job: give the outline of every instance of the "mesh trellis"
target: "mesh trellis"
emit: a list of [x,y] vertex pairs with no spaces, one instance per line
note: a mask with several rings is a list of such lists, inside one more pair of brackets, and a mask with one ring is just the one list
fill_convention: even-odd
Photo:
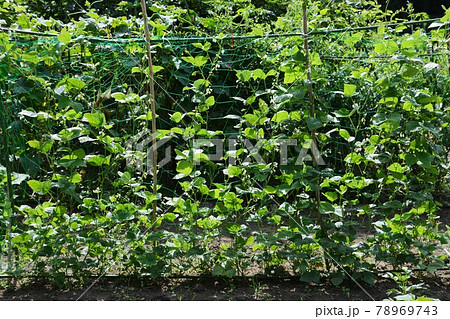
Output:
[[[268,164],[278,161],[275,139],[294,138],[304,143],[309,137],[310,127],[304,63],[303,37],[299,35],[257,38],[153,39],[159,138],[170,137],[171,161],[159,170],[158,224],[149,223],[151,177],[127,164],[131,158],[145,158],[145,153],[127,149],[128,141],[146,129],[149,121],[146,92],[145,47],[141,40],[118,41],[79,37],[66,44],[54,38],[13,34],[1,36],[2,108],[2,135],[6,135],[8,143],[0,150],[9,153],[8,163],[2,159],[0,186],[6,191],[6,170],[12,171],[15,209],[11,232],[16,257],[14,273],[21,276],[26,271],[63,276],[111,272],[149,274],[153,276],[211,273],[218,275],[253,274],[250,265],[257,264],[261,272],[283,269],[287,272],[303,273],[321,266],[323,259],[314,252],[313,228],[298,226],[310,223],[311,192],[316,187],[333,192],[333,183],[320,184],[325,180],[351,172],[363,181],[374,177],[378,166],[390,162],[388,158],[374,156],[373,167],[360,167],[356,154],[374,134],[374,125],[385,125],[386,135],[399,122],[393,110],[383,119],[373,120],[381,105],[394,108],[399,104],[394,74],[406,74],[404,85],[429,87],[429,92],[412,89],[416,96],[403,96],[406,102],[422,98],[431,103],[448,103],[448,53],[444,31],[417,35],[416,43],[407,43],[410,32],[399,40],[392,34],[372,36],[372,31],[353,31],[310,35],[311,55],[318,124],[318,146],[327,165],[316,170],[309,166],[294,165],[300,146],[291,150],[287,167],[242,162],[250,150],[240,153],[236,172],[230,174],[226,156],[219,162],[209,161],[207,156],[214,153],[213,149],[202,149],[207,159],[200,157],[201,165],[190,165],[180,174],[180,163],[193,163],[193,138],[211,138],[262,141],[261,154]],[[362,252],[344,240],[334,238],[330,244],[338,261],[344,263],[348,256]],[[345,96],[343,84],[360,81],[363,72],[370,73],[358,99]],[[2,216],[2,253],[7,246],[7,221]],[[442,132],[434,132],[429,128],[430,138],[437,145],[444,144]],[[348,197],[352,200],[363,191],[357,186],[349,186]],[[436,82],[420,72],[424,64],[427,72],[435,72]],[[268,186],[279,189],[275,202]],[[364,261],[362,257],[349,266],[355,268]],[[444,106],[439,114],[449,119]],[[0,205],[7,201],[1,193]],[[295,223],[289,218],[287,214],[295,215]],[[282,122],[276,118],[288,114]],[[368,200],[378,202],[375,195]],[[369,192],[378,193],[368,185]]]

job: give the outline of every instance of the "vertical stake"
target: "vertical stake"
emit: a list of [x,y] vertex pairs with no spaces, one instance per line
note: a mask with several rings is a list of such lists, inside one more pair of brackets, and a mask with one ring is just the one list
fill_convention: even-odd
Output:
[[[303,13],[303,22],[304,44],[306,63],[307,72],[308,88],[309,99],[310,105],[310,116],[315,118],[315,113],[313,91],[311,76],[311,68],[309,58],[308,33],[307,8],[307,0],[304,0],[302,5]],[[317,221],[320,227],[319,233],[322,239],[328,237],[327,230],[323,226],[323,220],[322,216],[320,212],[320,188],[315,191],[316,198],[317,210]],[[324,254],[323,256],[326,270],[329,271],[330,269],[329,261],[324,250]],[[316,134],[315,130],[311,130],[312,141],[317,148],[316,138]],[[316,169],[318,166],[317,160],[312,153],[313,164]]]
[[[158,164],[157,159],[156,122],[155,92],[154,85],[154,78],[152,58],[150,42],[150,34],[148,26],[147,9],[146,5],[145,0],[141,0],[141,4],[144,22],[144,27],[146,43],[150,82],[149,80],[150,94],[151,103],[152,121],[152,136],[153,134],[152,143],[153,167],[153,193],[157,196],[157,166]],[[153,210],[152,223],[156,223],[156,217],[157,203],[156,198],[153,203]]]
[[[307,10],[307,4],[305,0],[302,5],[303,13],[303,23],[304,43],[304,47],[305,53],[307,74],[308,88],[308,93],[310,105],[310,116],[315,118],[315,109],[314,104],[313,89],[311,77],[311,69],[309,57],[308,33]],[[322,223],[322,217],[319,210],[320,204],[320,190],[316,190],[315,194],[318,214],[318,220],[321,225]],[[313,129],[311,131],[313,146],[317,147],[316,131]],[[313,154],[312,158],[314,167],[317,168],[318,164],[317,160]]]
[[7,220],[8,224],[7,233],[7,263],[8,271],[11,271],[12,267],[12,244],[11,240],[12,224],[12,214],[14,210],[14,198],[12,184],[12,177],[11,165],[9,155],[9,147],[7,135],[6,116],[6,110],[5,106],[3,102],[3,98],[0,98],[0,102],[1,106],[0,112],[1,118],[0,118],[2,130],[3,139],[4,157],[4,161],[6,166],[7,176],[7,202],[10,207],[6,207],[6,210],[9,211]]
[[[314,118],[315,116],[315,112],[313,92],[312,82],[311,69],[309,57],[308,32],[307,9],[307,2],[308,1],[304,0],[302,5],[303,15],[303,23],[304,43],[304,47],[305,53],[307,74],[308,88],[308,93],[310,105],[310,116]],[[323,230],[323,221],[322,216],[320,212],[320,191],[318,188],[315,192],[316,201],[317,209],[317,220],[321,229],[320,228],[320,232],[326,234],[326,230]],[[311,130],[312,142],[315,147],[317,147],[316,138],[316,134],[315,129]],[[328,260],[324,252],[325,267],[328,271],[329,267]],[[317,160],[312,153],[313,164],[316,169],[318,166]]]
[[[447,28],[446,32],[446,36],[444,37],[444,41],[447,42],[447,48],[450,52],[450,28]],[[450,76],[450,57],[447,58],[448,66],[448,70]]]

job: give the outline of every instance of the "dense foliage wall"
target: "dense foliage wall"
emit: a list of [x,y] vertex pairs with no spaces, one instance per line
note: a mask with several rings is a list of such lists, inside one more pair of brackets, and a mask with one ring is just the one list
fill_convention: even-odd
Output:
[[[141,18],[100,16],[94,9],[66,23],[40,17],[12,1],[4,1],[2,16],[15,31],[0,32],[1,108],[2,136],[0,176],[1,244],[3,257],[15,255],[12,269],[5,260],[2,272],[20,275],[27,273],[44,274],[62,282],[66,275],[83,276],[111,272],[151,275],[155,277],[184,274],[243,275],[262,273],[267,275],[296,274],[306,281],[316,281],[328,275],[337,286],[350,273],[353,279],[371,283],[381,268],[399,269],[405,266],[432,272],[449,264],[439,246],[448,243],[449,229],[440,224],[438,212],[448,173],[449,73],[448,26],[450,11],[439,21],[410,25],[397,20],[369,1],[356,5],[345,2],[309,2],[309,26],[315,33],[308,35],[311,78],[309,82],[300,6],[291,3],[276,19],[265,9],[248,1],[226,1],[209,1],[217,9],[207,15],[189,14],[184,6],[150,6],[156,90],[158,141],[165,141],[171,160],[158,171],[158,195],[152,194],[152,175],[134,164],[147,161],[147,150],[135,144],[146,140],[152,117],[148,107],[148,70]],[[222,140],[225,154],[214,161],[211,143],[194,146],[198,140]],[[312,155],[316,146],[324,165],[315,165],[311,160],[296,161],[303,151]],[[297,146],[289,147],[285,163],[280,161],[283,140],[296,140]],[[154,201],[158,208],[156,217],[151,215]],[[166,155],[166,148],[159,149],[160,159]],[[313,89],[312,101],[309,96],[309,83]],[[410,12],[410,19],[423,17]],[[315,131],[316,145],[311,144]]]

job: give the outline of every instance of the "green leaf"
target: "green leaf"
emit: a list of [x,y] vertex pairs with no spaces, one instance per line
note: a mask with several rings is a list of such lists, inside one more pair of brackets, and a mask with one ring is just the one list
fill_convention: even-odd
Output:
[[302,113],[301,113],[297,111],[292,111],[294,112],[290,112],[289,117],[289,118],[293,120],[300,121],[302,118]]
[[338,195],[337,192],[327,192],[323,194],[325,195],[324,196],[329,200],[332,202],[333,202],[338,199]]
[[196,56],[195,58],[191,56],[187,56],[189,57],[182,57],[183,60],[187,62],[192,64],[197,67],[200,67],[207,63],[208,59],[207,57],[203,56]]
[[414,155],[410,154],[406,154],[405,159],[406,164],[409,166],[411,166],[417,163],[418,160]]
[[67,78],[67,83],[68,83],[70,87],[79,89],[80,90],[84,88],[86,84],[81,80],[76,78],[69,78],[68,80]]
[[274,194],[278,191],[277,190],[276,188],[269,185],[267,185],[264,187],[264,191],[268,194]]
[[340,217],[344,217],[343,216],[342,208],[339,206],[335,206],[328,202],[324,201],[320,204],[319,210],[321,214],[334,214]]
[[245,244],[246,245],[250,245],[254,243],[255,241],[255,237],[253,236],[249,236],[246,241]]
[[215,100],[214,96],[212,96],[208,97],[205,101],[205,105],[209,107],[213,106],[215,104]]
[[431,163],[433,159],[433,157],[431,154],[424,152],[418,152],[416,155],[417,160],[418,160],[417,164],[421,167],[425,168],[429,168],[431,167]]
[[171,120],[175,122],[175,123],[179,123],[182,120],[183,116],[180,112],[176,112],[171,116]]
[[223,119],[228,119],[237,120],[241,120],[241,117],[237,115],[231,114],[224,116]]
[[258,116],[257,116],[253,114],[248,114],[244,115],[245,120],[251,125],[257,125],[258,119],[259,119]]
[[250,127],[247,127],[244,131],[245,136],[250,139],[256,139],[257,137],[257,133],[255,129]]
[[26,183],[31,187],[33,191],[38,192],[40,192],[42,189],[42,183],[39,181],[35,180],[31,180]]
[[374,46],[374,51],[377,53],[382,54],[386,52],[386,49],[384,43],[376,43]]
[[81,182],[82,180],[82,178],[80,174],[79,173],[75,173],[75,174],[71,176],[70,181],[71,183],[76,184]]
[[176,168],[177,172],[181,174],[188,175],[192,172],[193,168],[194,167],[192,163],[184,160],[180,161],[179,161]]
[[303,78],[305,74],[301,71],[286,71],[284,77],[284,83],[286,84],[290,84],[294,82]]
[[289,118],[289,113],[286,111],[279,111],[272,117],[271,121],[278,123],[279,123]]
[[111,96],[116,100],[121,103],[126,103],[135,101],[139,99],[139,97],[137,94],[133,93],[131,93],[127,95],[123,93],[119,92],[116,92],[111,94]]
[[146,114],[140,115],[137,119],[141,120],[145,120],[148,121],[152,120],[153,116],[152,111],[148,111]]
[[160,71],[164,70],[164,67],[160,66],[153,65],[152,68],[154,74],[155,74]]
[[31,140],[33,141],[29,141],[27,142],[29,146],[35,149],[40,149],[40,142],[35,140]]
[[35,180],[31,180],[27,182],[27,183],[33,191],[41,195],[45,195],[46,194],[50,191],[51,187],[51,182],[49,181],[42,182]]
[[40,147],[42,152],[45,154],[49,152],[53,146],[54,142],[52,141],[46,141],[48,142],[41,143]]
[[[131,174],[129,172],[125,172],[121,175],[120,179],[124,184],[128,184],[131,180]],[[121,174],[119,171],[119,175]]]
[[144,72],[141,68],[137,67],[132,67],[131,73],[142,73]]
[[351,137],[348,131],[344,129],[340,129],[339,131],[339,135],[345,139],[345,140],[349,141]]
[[356,86],[352,84],[344,84],[344,92],[345,96],[350,97],[351,97],[355,94],[356,90]]
[[306,117],[306,122],[309,129],[310,130],[315,130],[321,127],[322,127],[323,123],[318,119],[316,118],[308,117],[307,119]]
[[164,215],[164,219],[165,219],[170,222],[173,222],[176,218],[177,216],[173,213],[167,213],[165,214]]
[[316,270],[312,270],[302,275],[300,278],[301,282],[302,281],[310,283],[309,282],[319,283],[320,279],[320,278],[317,271]]
[[[201,89],[209,87],[211,83],[208,80],[204,79],[199,79],[195,81],[194,80],[193,86],[198,89]],[[183,90],[184,92],[184,89]]]
[[266,76],[263,70],[259,69],[257,69],[252,71],[252,76],[254,80],[261,79],[263,79],[264,80]]
[[333,275],[330,280],[333,284],[333,285],[337,286],[341,284],[342,283],[344,279],[344,275],[342,273],[338,273],[334,275]]
[[273,69],[272,69],[268,71],[265,75],[266,78],[270,76],[274,76],[277,75],[277,71]]
[[409,78],[414,76],[418,73],[419,73],[420,70],[417,68],[413,68],[415,67],[408,66],[406,71],[402,73],[403,77]]
[[32,236],[30,234],[26,233],[23,233],[19,235],[12,238],[12,242],[15,244],[23,244],[31,240]]
[[22,56],[22,60],[25,61],[30,62],[34,64],[35,64],[39,63],[40,59],[37,52],[33,51],[27,53],[24,53]]
[[84,114],[84,116],[89,123],[91,125],[96,128],[97,128],[104,125],[106,123],[106,119],[103,113],[99,112],[95,113],[88,113]]
[[401,295],[395,296],[395,300],[398,301],[413,301],[415,300],[415,296],[412,294],[404,294],[406,295]]
[[397,44],[394,40],[388,40],[386,43],[386,50],[387,54],[392,54],[398,50],[399,48]]
[[415,299],[417,300],[414,301],[438,301],[438,299],[428,297],[424,296],[421,296]]
[[70,223],[69,227],[74,230],[78,229],[78,223],[77,223],[74,221]]
[[70,154],[72,155],[67,155],[56,161],[56,164],[59,166],[67,168],[84,167],[86,167],[84,160],[82,160],[76,157],[76,155]]
[[244,82],[249,81],[252,77],[252,72],[249,70],[236,70],[236,74],[239,80],[244,81]]
[[71,40],[71,34],[67,32],[64,32],[60,33],[57,37],[59,41],[64,43],[65,44],[69,43]]
[[325,201],[322,201],[320,205],[320,208],[321,212],[326,214],[335,211],[335,207],[330,203]]
[[408,132],[417,132],[422,130],[422,127],[419,122],[415,121],[411,121],[406,123],[405,127]]
[[119,92],[114,92],[116,93],[112,93],[111,96],[116,100],[123,103],[126,101],[126,94]]
[[226,169],[224,169],[224,174],[229,176],[230,177],[234,177],[238,176],[242,173],[242,169],[236,166],[230,166]]
[[345,157],[345,161],[348,163],[352,163],[358,165],[366,158],[361,155],[354,152],[352,152]]
[[93,156],[88,156],[87,159],[87,163],[88,163],[93,166],[100,166],[104,164],[108,160],[102,155],[97,155]]
[[391,164],[388,168],[389,171],[399,173],[404,173],[406,170],[406,168],[404,168],[398,163],[395,163]]
[[362,189],[369,185],[363,177],[356,177],[351,180],[347,182],[347,186],[353,189]]
[[210,42],[206,42],[204,43],[193,43],[193,46],[201,49],[207,52],[207,50],[208,52],[211,46],[211,43]]
[[372,135],[369,140],[372,145],[377,145],[380,141],[380,136],[378,135]]
[[349,117],[353,115],[357,110],[357,108],[355,108],[351,111],[350,111],[346,109],[342,108],[337,111],[333,112],[334,113],[336,117]]
[[182,128],[177,127],[173,127],[172,129],[171,127],[171,130],[173,133],[182,135],[184,131]]
[[84,150],[82,149],[78,149],[74,151],[71,154],[76,156],[76,158],[80,159],[84,159],[86,155]]

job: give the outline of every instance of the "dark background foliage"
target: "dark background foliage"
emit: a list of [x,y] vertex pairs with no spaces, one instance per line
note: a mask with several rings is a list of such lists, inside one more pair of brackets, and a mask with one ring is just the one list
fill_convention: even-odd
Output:
[[432,17],[441,17],[444,12],[443,5],[447,7],[447,9],[450,4],[450,0],[390,0],[378,0],[378,2],[386,8],[386,4],[388,9],[393,10],[398,10],[406,6],[408,2],[412,3],[414,7],[417,12],[424,12],[428,13]]
[[[82,10],[86,8],[84,1],[60,0],[36,0],[34,1],[23,1],[33,11],[42,16],[47,18],[52,17],[63,21],[67,21],[82,13]],[[443,5],[447,7],[450,5],[450,0],[429,0],[425,1],[421,0],[376,0],[385,8],[391,10],[397,10],[407,6],[407,3],[411,2],[417,12],[426,12],[432,17],[438,17],[442,16],[444,12]],[[124,15],[138,15],[140,12],[140,0],[122,1],[124,0],[105,0],[101,1],[91,1],[91,6],[99,11],[97,13],[113,16]],[[194,11],[200,16],[207,16],[210,10],[215,10],[214,1],[186,0],[178,0],[174,1],[168,0],[160,1],[149,1],[150,4],[157,3],[161,5],[173,5]],[[258,0],[251,0],[252,4],[258,8],[263,8],[273,12],[274,19],[285,12],[290,1]],[[237,3],[231,0],[230,5],[234,5]],[[333,0],[337,2],[343,0]]]

